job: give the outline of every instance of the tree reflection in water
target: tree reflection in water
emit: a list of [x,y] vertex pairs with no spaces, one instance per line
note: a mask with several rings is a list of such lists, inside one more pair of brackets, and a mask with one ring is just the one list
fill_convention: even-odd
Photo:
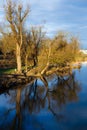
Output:
[[22,129],[24,118],[24,111],[27,111],[27,116],[33,113],[38,113],[43,109],[47,108],[49,112],[50,112],[55,116],[58,121],[65,117],[61,114],[59,110],[62,109],[63,106],[69,102],[73,101],[77,101],[78,99],[78,92],[79,92],[81,88],[79,83],[75,80],[75,75],[74,73],[70,75],[66,79],[62,77],[60,77],[56,83],[56,85],[52,86],[53,90],[49,89],[46,93],[46,90],[44,86],[40,86],[37,79],[30,85],[29,85],[25,87],[20,87],[15,90],[14,90],[16,94],[12,95],[10,93],[11,98],[10,103],[17,101],[16,102],[16,108],[13,109],[16,109],[16,114],[14,118],[9,127],[9,130],[22,130],[23,128]]

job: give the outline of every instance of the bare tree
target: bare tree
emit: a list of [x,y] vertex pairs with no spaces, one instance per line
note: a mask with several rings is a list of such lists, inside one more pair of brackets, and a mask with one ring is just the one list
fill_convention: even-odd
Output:
[[45,36],[45,32],[42,31],[42,27],[32,27],[30,31],[25,34],[25,36],[24,40],[25,38],[24,43],[26,44],[23,44],[23,48],[22,48],[25,55],[25,67],[26,65],[25,69],[26,67],[26,71],[27,73],[28,62],[29,58],[30,60],[31,58],[33,67],[36,67],[38,63],[38,55],[39,55],[43,40],[44,40]]
[[21,66],[22,68],[21,59],[21,49],[23,42],[23,29],[25,20],[27,17],[30,11],[30,8],[28,7],[24,10],[22,5],[20,4],[16,5],[12,0],[9,0],[6,4],[5,8],[6,18],[9,24],[10,29],[14,36],[14,38],[16,42],[16,56],[17,66],[17,70],[20,74],[21,72]]
[[33,52],[32,50],[32,56],[34,64],[34,66],[37,66],[38,62],[38,56],[40,47],[43,40],[45,36],[45,32],[42,31],[42,27],[32,27],[31,32],[31,40],[32,48]]

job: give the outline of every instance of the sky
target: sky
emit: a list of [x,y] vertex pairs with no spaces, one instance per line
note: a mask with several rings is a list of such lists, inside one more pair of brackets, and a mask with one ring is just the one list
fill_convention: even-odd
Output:
[[[31,10],[29,15],[28,20],[26,23],[26,25],[27,29],[34,25],[36,26],[43,25],[47,33],[46,34],[47,36],[52,37],[58,33],[59,31],[63,31],[75,36],[80,40],[81,48],[86,49],[87,49],[87,0],[19,0],[24,4],[25,8],[28,3],[30,5]],[[0,22],[1,24],[5,21],[3,15],[3,4],[5,1],[6,0],[1,0],[0,3]]]

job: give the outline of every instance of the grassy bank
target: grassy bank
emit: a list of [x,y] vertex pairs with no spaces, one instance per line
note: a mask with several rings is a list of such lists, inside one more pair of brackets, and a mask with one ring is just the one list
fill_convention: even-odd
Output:
[[15,68],[5,68],[7,69],[0,68],[0,74],[10,74],[15,73]]

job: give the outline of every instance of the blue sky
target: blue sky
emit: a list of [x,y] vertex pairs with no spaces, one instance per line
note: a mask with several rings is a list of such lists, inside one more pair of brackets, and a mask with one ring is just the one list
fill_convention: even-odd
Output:
[[[22,1],[25,6],[28,4],[30,5],[31,10],[27,24],[27,28],[30,28],[30,26],[35,25],[44,25],[44,28],[47,32],[47,36],[51,37],[55,35],[58,31],[64,31],[74,35],[78,37],[80,41],[81,45],[82,48],[86,48],[87,50],[87,0],[19,0]],[[6,0],[2,0],[1,2],[0,0],[0,22],[1,24],[4,20],[3,15],[3,1],[5,1]]]

